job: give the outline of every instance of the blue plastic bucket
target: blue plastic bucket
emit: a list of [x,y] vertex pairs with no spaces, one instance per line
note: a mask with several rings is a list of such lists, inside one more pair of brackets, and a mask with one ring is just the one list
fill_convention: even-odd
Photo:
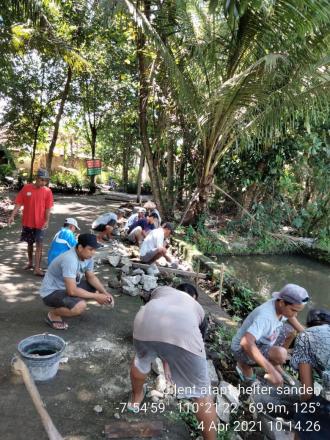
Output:
[[22,340],[18,345],[18,350],[22,359],[24,360],[32,376],[35,381],[45,381],[54,377],[57,373],[61,356],[66,344],[63,339],[55,335],[45,333],[43,334],[34,335]]

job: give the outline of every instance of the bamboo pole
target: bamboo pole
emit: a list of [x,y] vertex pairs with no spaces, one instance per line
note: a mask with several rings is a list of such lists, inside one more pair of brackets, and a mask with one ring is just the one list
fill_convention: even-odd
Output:
[[221,307],[222,297],[223,282],[224,276],[224,265],[222,262],[221,266],[220,279],[219,293],[218,302],[219,307]]

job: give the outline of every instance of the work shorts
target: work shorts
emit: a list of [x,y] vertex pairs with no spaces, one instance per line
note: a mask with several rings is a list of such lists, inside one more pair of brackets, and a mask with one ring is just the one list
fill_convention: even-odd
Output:
[[39,243],[37,244],[42,243],[44,238],[45,230],[23,226],[21,234],[20,241],[24,241],[28,243],[28,244]]
[[211,388],[209,379],[207,362],[205,358],[196,355],[182,348],[172,344],[154,341],[144,341],[133,339],[133,342],[136,353],[134,360],[135,367],[143,374],[149,374],[152,362],[158,357],[163,360],[166,360],[169,365],[172,379],[176,387],[176,394],[178,398],[201,398],[211,394]]
[[140,256],[140,260],[144,263],[149,263],[155,256],[159,251],[159,248],[155,248],[148,252],[143,256]]
[[[273,345],[263,344],[257,341],[256,344],[258,348],[267,360],[269,357],[269,351],[272,347],[279,346],[283,346],[286,339],[294,330],[292,326],[288,323],[284,323],[276,340]],[[255,361],[249,358],[245,351],[240,346],[239,350],[232,351],[234,358],[238,361],[246,364],[251,366],[255,365]]]
[[[42,298],[45,305],[49,307],[56,308],[64,307],[70,309],[74,308],[78,302],[83,301],[83,298],[71,296],[67,294],[66,290],[56,290],[49,295],[43,298]],[[81,288],[90,292],[94,292],[97,290],[89,284],[86,280],[82,280],[77,287]]]

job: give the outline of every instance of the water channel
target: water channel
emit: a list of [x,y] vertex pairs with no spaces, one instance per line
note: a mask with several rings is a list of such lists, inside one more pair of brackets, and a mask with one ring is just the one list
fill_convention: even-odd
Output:
[[270,297],[271,293],[280,290],[286,283],[294,283],[305,287],[310,294],[311,300],[307,307],[300,315],[300,320],[305,322],[305,317],[309,308],[318,307],[322,307],[330,309],[330,266],[302,256],[236,256],[218,259],[228,267],[234,270],[235,276],[266,297]]

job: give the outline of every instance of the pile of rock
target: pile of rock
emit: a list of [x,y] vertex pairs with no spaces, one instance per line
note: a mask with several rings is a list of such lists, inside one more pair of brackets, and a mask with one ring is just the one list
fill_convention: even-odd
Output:
[[154,289],[158,286],[158,279],[155,275],[158,270],[159,269],[150,271],[151,267],[147,270],[148,273],[139,268],[133,270],[133,265],[131,261],[127,256],[116,253],[113,253],[108,256],[108,261],[110,265],[119,269],[120,269],[119,276],[113,276],[109,281],[109,286],[115,288],[122,287],[123,292],[131,296],[141,295],[142,291],[148,292]]

